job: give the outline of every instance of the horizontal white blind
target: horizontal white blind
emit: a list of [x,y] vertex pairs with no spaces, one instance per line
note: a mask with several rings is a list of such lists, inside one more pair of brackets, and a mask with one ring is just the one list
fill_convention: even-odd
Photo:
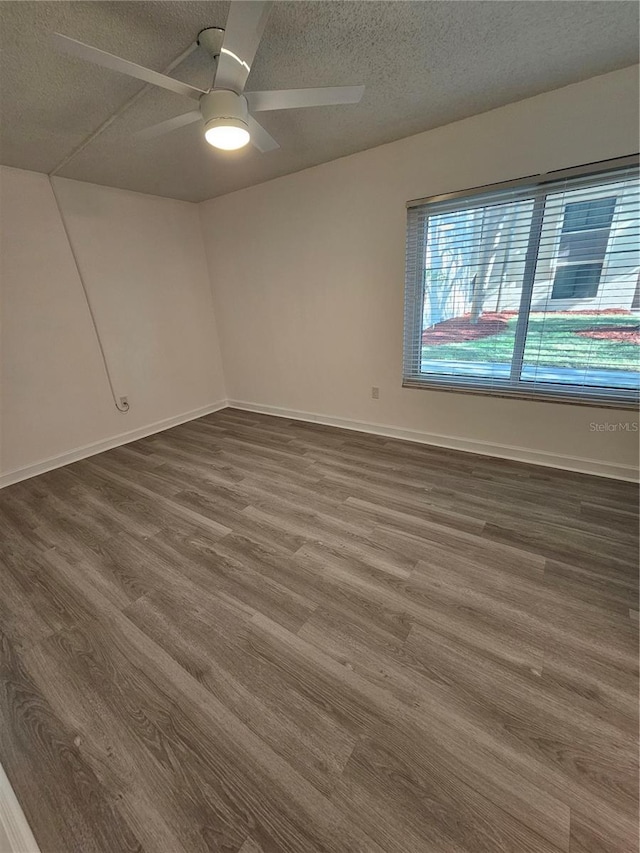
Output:
[[587,174],[566,173],[563,177],[534,179],[415,204],[408,209],[403,377],[405,384],[483,390],[495,393],[561,397],[565,399],[626,404],[638,399],[640,336],[640,194],[637,159]]

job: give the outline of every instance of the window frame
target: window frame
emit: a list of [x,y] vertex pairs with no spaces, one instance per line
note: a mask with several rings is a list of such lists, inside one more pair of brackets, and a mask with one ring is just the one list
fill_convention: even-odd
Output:
[[517,323],[509,380],[502,380],[493,378],[430,374],[422,376],[408,375],[407,366],[408,353],[413,351],[417,340],[421,341],[426,278],[422,274],[419,281],[410,281],[409,270],[413,269],[416,273],[424,267],[423,259],[425,248],[425,241],[413,238],[408,220],[405,278],[403,369],[402,387],[541,401],[621,409],[637,409],[639,395],[622,397],[614,394],[620,389],[590,387],[588,391],[582,386],[560,388],[554,383],[536,382],[534,389],[523,386],[521,377],[536,270],[548,185],[564,180],[580,177],[593,177],[595,186],[601,173],[603,184],[610,181],[612,172],[640,167],[640,154],[628,156],[477,187],[413,200],[406,203],[408,218],[415,208],[459,199],[472,205],[474,197],[492,192],[522,189],[530,190],[533,207],[528,244],[524,264],[519,314],[524,309],[525,316]]

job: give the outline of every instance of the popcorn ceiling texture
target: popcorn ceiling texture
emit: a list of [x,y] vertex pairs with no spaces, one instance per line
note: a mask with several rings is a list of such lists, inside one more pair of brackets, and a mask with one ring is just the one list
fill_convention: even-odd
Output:
[[[248,82],[247,90],[365,83],[367,88],[362,104],[261,114],[260,121],[282,146],[278,151],[260,155],[254,148],[228,153],[217,152],[205,143],[198,123],[158,139],[141,142],[131,138],[134,131],[192,109],[193,103],[167,91],[151,89],[59,173],[64,177],[197,202],[407,136],[546,91],[636,63],[638,56],[638,5],[634,2],[448,2],[302,2],[276,2]],[[56,30],[160,71],[181,53],[204,26],[225,26],[227,2],[38,2],[0,2],[0,163],[48,173],[142,86],[138,81],[56,53],[48,44],[48,34]],[[200,87],[210,84],[211,68],[205,55],[197,50],[173,74]]]

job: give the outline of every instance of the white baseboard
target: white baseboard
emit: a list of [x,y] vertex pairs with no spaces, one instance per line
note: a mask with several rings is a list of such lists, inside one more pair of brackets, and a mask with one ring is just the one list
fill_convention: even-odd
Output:
[[3,768],[0,765],[0,850],[7,853],[40,853],[40,849],[37,844],[22,810]]
[[636,482],[638,481],[638,470],[631,466],[585,458],[558,454],[521,447],[446,436],[381,424],[365,422],[237,400],[228,400],[227,405],[234,408],[291,419],[318,423],[331,426],[456,450],[587,474]]
[[87,445],[24,467],[0,474],[0,489],[10,485],[82,459],[137,440],[153,434],[212,413],[228,406],[226,399],[213,404],[127,432],[104,440]]
[[4,487],[110,449],[204,416],[228,407],[290,419],[318,423],[345,429],[483,455],[633,482],[638,482],[638,471],[632,466],[535,450],[528,448],[446,436],[382,424],[365,422],[238,400],[221,400],[211,405],[91,444],[22,468],[0,474],[0,488]]

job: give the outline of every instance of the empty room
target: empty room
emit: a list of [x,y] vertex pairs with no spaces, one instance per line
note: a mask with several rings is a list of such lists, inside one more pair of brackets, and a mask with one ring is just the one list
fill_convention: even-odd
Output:
[[1,0],[0,13],[0,853],[638,853],[638,481],[640,353],[639,5],[625,0],[224,0]]

